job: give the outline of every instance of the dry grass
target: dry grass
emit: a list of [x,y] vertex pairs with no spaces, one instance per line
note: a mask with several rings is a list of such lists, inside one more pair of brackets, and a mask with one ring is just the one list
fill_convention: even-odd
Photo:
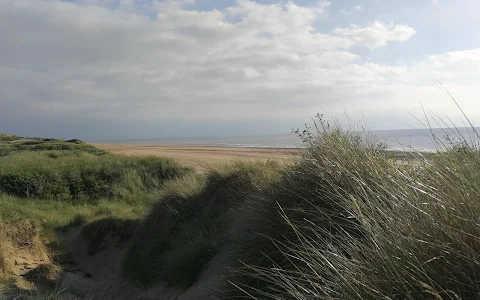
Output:
[[367,140],[354,133],[342,130],[337,126],[331,127],[321,120],[313,134],[309,150],[297,164],[284,173],[280,182],[272,186],[272,190],[259,193],[249,200],[253,207],[249,222],[251,230],[241,230],[241,241],[250,241],[239,254],[244,264],[230,280],[237,290],[229,293],[231,297],[259,299],[478,299],[480,294],[480,229],[478,222],[480,211],[480,154],[477,148],[465,145],[428,156],[422,164],[400,166],[385,154],[374,140]]

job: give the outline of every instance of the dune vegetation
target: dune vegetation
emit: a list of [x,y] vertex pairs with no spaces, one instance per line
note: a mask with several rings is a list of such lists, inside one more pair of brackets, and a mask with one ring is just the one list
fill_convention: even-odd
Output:
[[[408,162],[401,164],[374,139],[318,118],[314,128],[299,133],[308,148],[288,165],[273,162],[237,163],[198,173],[161,158],[122,157],[96,151],[79,141],[74,145],[82,145],[83,149],[45,149],[40,151],[19,147],[0,158],[0,239],[10,242],[10,248],[29,247],[50,256],[42,265],[53,265],[52,270],[59,270],[55,287],[30,289],[20,286],[18,278],[7,272],[9,247],[0,247],[0,270],[5,298],[30,297],[25,299],[99,299],[434,299],[479,299],[480,293],[480,155],[476,131],[439,152],[429,154],[405,152]],[[81,272],[82,264],[78,262],[74,270],[62,259],[70,253],[61,239],[79,233],[74,241],[85,241],[85,260],[116,257],[115,274],[98,275],[84,271],[85,282],[102,281],[103,286],[80,290],[60,283],[68,280],[70,273]],[[19,245],[18,229],[30,238]],[[24,141],[20,138],[6,143]]]

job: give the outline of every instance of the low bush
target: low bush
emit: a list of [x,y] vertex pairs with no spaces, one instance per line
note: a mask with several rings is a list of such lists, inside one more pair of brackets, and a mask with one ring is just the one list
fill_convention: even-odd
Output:
[[38,153],[26,152],[9,155],[0,159],[0,192],[19,197],[63,200],[86,201],[93,201],[103,198],[136,198],[157,188],[166,180],[171,179],[186,173],[190,170],[182,167],[170,160],[156,157],[126,157],[111,155],[98,156],[84,153],[79,155],[67,155],[62,152],[47,152]]

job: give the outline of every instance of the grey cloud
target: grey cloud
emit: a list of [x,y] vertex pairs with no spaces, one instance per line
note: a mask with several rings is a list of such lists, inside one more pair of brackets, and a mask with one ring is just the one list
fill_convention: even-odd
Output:
[[226,10],[205,12],[186,10],[177,2],[155,2],[146,8],[157,17],[141,15],[142,9],[138,5],[118,7],[108,1],[84,0],[80,5],[52,0],[0,0],[0,106],[0,117],[12,119],[34,116],[40,120],[55,119],[59,125],[68,118],[77,122],[101,119],[97,124],[130,122],[142,124],[184,121],[212,124],[216,122],[254,122],[264,118],[285,122],[307,118],[321,108],[340,113],[346,105],[356,112],[378,106],[370,101],[386,103],[394,98],[386,89],[411,82],[437,70],[436,62],[447,60],[441,56],[406,66],[360,63],[359,56],[350,51],[354,44],[373,48],[407,40],[415,30],[407,25],[374,23],[364,27],[354,26],[329,32],[320,32],[311,25],[324,13],[326,6],[302,7],[291,3],[271,5],[263,5],[245,0]]

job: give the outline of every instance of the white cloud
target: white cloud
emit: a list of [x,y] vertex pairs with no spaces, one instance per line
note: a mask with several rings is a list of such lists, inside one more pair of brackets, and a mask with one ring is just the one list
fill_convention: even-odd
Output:
[[245,68],[243,69],[245,78],[250,79],[255,79],[261,76],[261,73],[256,70],[257,69],[251,68]]
[[350,8],[344,8],[339,10],[340,13],[345,15],[349,15],[354,13],[357,12],[362,11],[364,9],[363,5],[359,4],[356,5]]
[[228,15],[234,18],[241,18],[237,24],[240,28],[252,30],[270,34],[275,36],[277,35],[308,31],[312,30],[312,22],[320,16],[328,5],[328,2],[322,2],[312,7],[305,7],[297,5],[292,2],[264,5],[248,0],[239,0],[236,5],[227,9]]
[[[25,116],[90,118],[146,120],[256,120],[266,118],[292,119],[309,117],[321,107],[333,113],[348,107],[355,111],[386,112],[391,101],[400,101],[402,94],[407,96],[403,107],[409,108],[418,103],[415,93],[423,97],[434,97],[430,89],[423,89],[420,83],[431,84],[432,74],[460,89],[474,90],[471,84],[457,82],[447,74],[461,70],[469,74],[480,66],[478,50],[433,55],[422,61],[407,65],[384,65],[373,63],[361,63],[360,57],[351,50],[354,45],[372,49],[386,46],[391,42],[405,42],[416,33],[409,25],[388,24],[377,21],[367,26],[352,25],[347,28],[337,28],[331,32],[321,32],[313,25],[326,13],[327,1],[308,8],[291,2],[263,6],[252,1],[240,0],[233,6],[223,10],[200,11],[182,9],[184,2],[153,2],[146,8],[131,0],[117,4],[109,0],[83,0],[80,5],[52,0],[0,0],[0,99],[0,116]],[[141,9],[148,9],[149,14],[144,14]]]
[[362,27],[353,24],[347,28],[335,28],[334,33],[343,37],[352,39],[355,43],[372,49],[384,46],[386,46],[388,42],[392,41],[403,42],[411,38],[416,33],[415,29],[407,25],[396,25],[392,23],[388,24],[380,21],[375,21],[366,27]]
[[458,65],[467,66],[478,66],[480,63],[480,49],[471,49],[473,50],[457,51],[447,52],[443,54],[437,55],[432,55],[428,56],[428,61],[434,64],[435,66],[443,68],[448,67],[453,65],[460,66]]

